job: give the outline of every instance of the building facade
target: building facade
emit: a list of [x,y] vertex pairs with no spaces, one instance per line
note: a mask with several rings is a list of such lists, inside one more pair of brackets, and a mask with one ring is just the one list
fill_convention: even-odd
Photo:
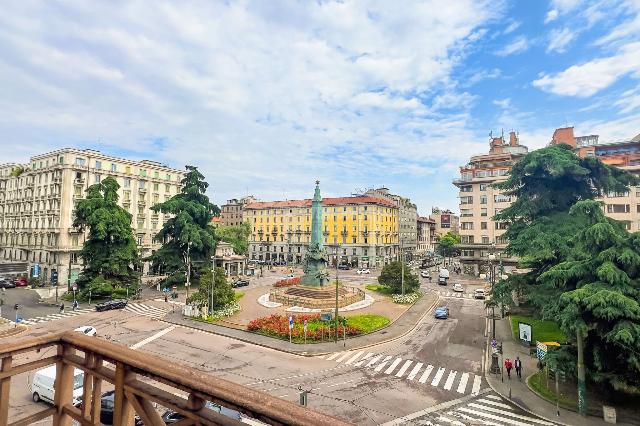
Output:
[[[29,163],[24,165],[10,164],[0,165],[0,263],[27,262],[30,270],[37,264],[41,272],[41,278],[48,282],[52,271],[57,270],[60,284],[75,280],[82,267],[78,253],[82,247],[86,235],[72,227],[73,214],[77,202],[83,198],[88,187],[109,176],[115,178],[120,185],[118,203],[133,215],[132,226],[142,258],[148,256],[161,245],[153,239],[168,217],[150,210],[153,205],[167,200],[180,191],[183,172],[152,161],[135,161],[108,156],[93,150],[62,149],[32,157]],[[149,268],[145,263],[144,272]]]
[[457,234],[459,234],[459,216],[453,212],[447,209],[443,210],[437,207],[433,207],[431,215],[428,217],[435,222],[435,231],[437,236],[440,237],[450,232]]
[[410,199],[389,192],[389,189],[385,187],[369,190],[363,195],[381,198],[393,202],[398,209],[398,222],[399,250],[403,253],[406,260],[411,260],[417,248],[417,206],[412,203]]
[[246,204],[257,201],[252,195],[238,199],[232,199],[227,201],[227,203],[221,206],[221,210],[219,226],[237,226],[242,224],[243,220],[243,209]]
[[416,253],[419,258],[422,258],[433,255],[435,252],[436,238],[437,240],[436,224],[433,219],[426,217],[418,217],[417,222],[417,246]]
[[[354,267],[381,267],[398,257],[398,209],[395,203],[386,199],[369,196],[353,196],[355,197],[323,198],[323,221],[322,225],[325,247],[329,257],[329,265],[348,264]],[[299,200],[248,203],[244,207],[244,218],[251,224],[251,232],[249,244],[249,256],[251,260],[282,264],[301,264],[310,241],[311,231],[311,199]]]
[[512,131],[509,135],[509,142],[504,141],[504,137],[491,137],[490,142],[490,149],[488,154],[472,156],[468,164],[460,168],[460,178],[452,182],[459,188],[460,210],[460,262],[465,270],[470,273],[479,273],[488,258],[488,254],[492,253],[501,260],[505,269],[513,269],[516,265],[516,259],[501,255],[508,242],[502,237],[506,230],[506,224],[493,221],[492,217],[512,203],[511,198],[502,194],[500,190],[494,189],[490,185],[506,180],[507,174],[515,163],[529,152],[527,147],[520,144],[516,133]]

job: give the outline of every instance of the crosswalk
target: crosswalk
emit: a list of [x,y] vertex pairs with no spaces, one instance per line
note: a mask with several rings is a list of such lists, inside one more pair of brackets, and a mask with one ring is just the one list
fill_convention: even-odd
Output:
[[392,355],[377,354],[365,351],[345,351],[317,357],[340,364],[344,362],[344,366],[361,367],[373,372],[406,380],[460,394],[479,395],[482,384],[482,376],[473,373],[447,369],[446,367],[421,362]]
[[169,309],[165,309],[142,303],[129,303],[123,310],[134,313],[138,315],[146,316],[152,318],[161,319],[168,313]]
[[[452,292],[454,291],[439,290],[441,291],[438,291],[439,295],[443,298],[465,299],[474,299],[474,294],[472,293]],[[483,300],[481,299],[476,299],[479,300]]]
[[[70,310],[66,310],[62,313],[57,313],[26,319],[21,321],[21,324],[27,325],[31,325],[31,326],[48,322],[82,315],[91,312],[95,312],[95,308],[82,308],[84,309]],[[166,315],[169,310],[142,303],[128,303],[124,310],[135,314],[157,319],[161,319]]]
[[505,426],[552,426],[557,423],[544,420],[522,410],[507,400],[493,392],[489,392],[452,407],[418,416],[408,416],[412,419],[407,418],[401,419],[403,424],[426,426],[461,426],[482,425]]
[[85,314],[89,312],[93,312],[95,310],[92,308],[82,308],[84,309],[70,310],[66,310],[61,313],[45,315],[27,319],[21,321],[21,324],[28,325],[34,325],[43,323],[53,321]]

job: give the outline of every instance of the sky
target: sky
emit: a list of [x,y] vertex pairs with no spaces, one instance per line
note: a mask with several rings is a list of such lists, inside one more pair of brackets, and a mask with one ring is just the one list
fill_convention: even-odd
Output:
[[601,142],[631,138],[640,132],[640,1],[604,0],[502,1],[498,0],[356,1],[91,1],[5,1],[0,20],[0,162],[27,162],[30,156],[65,147],[98,149],[110,155],[159,161],[173,167],[198,166],[209,183],[209,195],[216,203],[251,194],[262,200],[311,198],[316,178],[320,180],[323,196],[345,196],[381,185],[416,202],[420,214],[428,215],[433,205],[458,211],[458,192],[451,182],[470,156],[488,151],[489,136],[516,130],[522,143],[532,149],[545,147],[556,127],[575,126],[576,135],[599,134]]

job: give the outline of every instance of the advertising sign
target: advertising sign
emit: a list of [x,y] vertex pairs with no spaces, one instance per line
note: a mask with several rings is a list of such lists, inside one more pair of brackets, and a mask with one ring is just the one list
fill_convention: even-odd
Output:
[[32,276],[33,278],[37,278],[41,275],[40,274],[41,269],[39,264],[34,264],[32,267]]
[[450,214],[441,214],[441,228],[450,228],[451,226],[451,218]]
[[526,323],[519,322],[518,325],[519,335],[519,339],[531,343],[532,333],[531,325]]

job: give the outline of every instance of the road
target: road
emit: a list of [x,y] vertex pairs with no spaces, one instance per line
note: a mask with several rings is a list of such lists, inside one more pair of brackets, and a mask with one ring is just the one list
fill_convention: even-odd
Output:
[[[451,314],[448,320],[437,320],[429,313],[412,332],[397,340],[363,349],[341,352],[342,345],[337,343],[335,353],[317,357],[301,357],[166,323],[158,319],[173,305],[158,301],[131,304],[126,310],[101,313],[89,312],[33,324],[29,332],[36,333],[46,330],[72,329],[81,325],[93,325],[98,329],[100,336],[175,362],[186,364],[198,369],[293,402],[298,403],[300,388],[309,391],[309,407],[363,425],[383,424],[394,421],[398,424],[449,424],[464,425],[479,421],[490,421],[494,424],[543,424],[525,420],[528,415],[489,391],[481,373],[486,321],[483,303],[468,296],[483,283],[451,277],[465,285],[465,293],[460,296],[451,292],[450,287],[440,287],[423,279],[423,288],[441,293],[440,305],[449,306]],[[29,376],[22,375],[12,383],[11,402],[12,413],[22,416],[37,411],[28,389]],[[263,280],[254,280],[251,285],[263,285]],[[37,356],[48,356],[43,352]]]

